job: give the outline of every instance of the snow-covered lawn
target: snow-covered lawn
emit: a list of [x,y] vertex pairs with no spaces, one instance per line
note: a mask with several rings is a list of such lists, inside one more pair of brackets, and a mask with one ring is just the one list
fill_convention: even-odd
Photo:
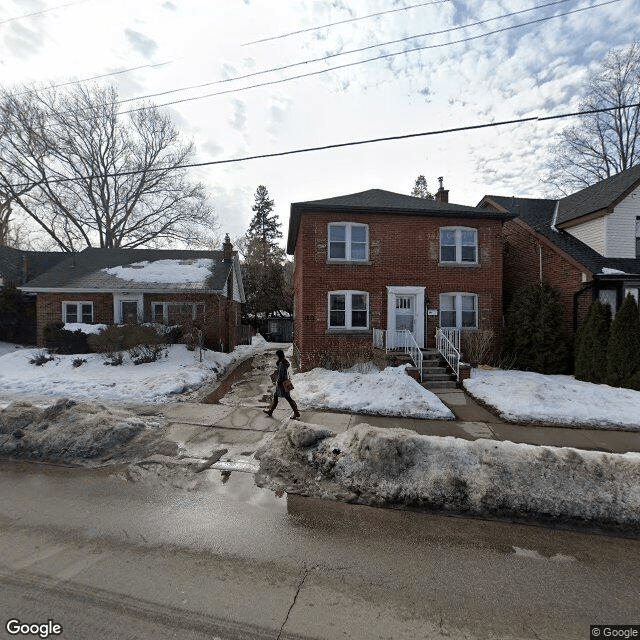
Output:
[[620,426],[640,429],[640,392],[636,391],[579,381],[572,376],[560,375],[545,375],[537,373],[507,370],[491,370],[473,369],[471,378],[464,382],[465,389],[475,397],[496,409],[504,419],[516,422],[539,422],[566,425],[586,426],[605,429]]
[[[197,389],[208,380],[215,380],[228,365],[270,347],[260,335],[251,346],[240,346],[228,354],[208,350],[203,352],[203,362],[199,361],[199,351],[188,351],[184,345],[175,345],[168,347],[167,355],[154,362],[138,365],[134,365],[125,351],[123,366],[106,366],[105,361],[99,354],[55,355],[53,360],[40,366],[30,364],[30,360],[44,351],[37,349],[3,349],[0,358],[0,406],[6,406],[11,399],[68,397],[77,400],[89,400],[116,403],[155,403],[168,401],[172,396]],[[87,360],[80,367],[72,366],[75,360]]]
[[389,367],[381,371],[362,373],[355,371],[331,371],[319,368],[292,376],[295,387],[294,396],[302,408],[317,408],[347,411],[365,414],[371,414],[432,419],[453,419],[454,415],[440,400],[436,395],[427,390],[406,374],[405,367]]

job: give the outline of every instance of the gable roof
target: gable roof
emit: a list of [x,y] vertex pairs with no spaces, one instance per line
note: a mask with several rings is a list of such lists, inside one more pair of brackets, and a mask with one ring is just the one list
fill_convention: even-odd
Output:
[[29,251],[17,249],[6,246],[0,246],[0,276],[4,279],[5,283],[9,282],[17,284],[22,284],[46,271],[65,258],[68,254],[59,251],[55,252],[45,251]]
[[603,269],[614,269],[631,275],[640,273],[640,259],[626,258],[606,258],[586,244],[566,231],[553,228],[554,216],[558,201],[549,199],[534,199],[487,195],[478,205],[495,203],[499,207],[514,214],[535,231],[547,239],[595,275],[603,275]]
[[191,250],[122,249],[88,248],[79,253],[67,254],[67,258],[39,276],[26,283],[21,289],[28,292],[49,291],[105,292],[114,291],[151,291],[176,292],[193,291],[222,292],[237,258],[234,253],[234,260],[224,261],[223,251]]
[[325,199],[294,203],[291,203],[287,249],[288,254],[294,254],[301,214],[306,213],[366,213],[406,215],[415,215],[431,217],[477,217],[483,219],[492,219],[507,220],[513,217],[510,213],[505,213],[450,203],[444,203],[437,200],[429,200],[379,189],[371,189],[364,191]]
[[601,211],[603,215],[613,211],[613,207],[640,184],[640,165],[637,165],[559,200],[557,219],[557,224],[562,225],[587,215],[594,214]]

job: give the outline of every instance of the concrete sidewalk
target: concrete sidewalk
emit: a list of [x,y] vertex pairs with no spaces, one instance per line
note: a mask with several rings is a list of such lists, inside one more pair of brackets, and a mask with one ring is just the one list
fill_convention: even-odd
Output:
[[[522,443],[593,450],[615,453],[640,452],[640,432],[619,431],[562,427],[519,425],[504,422],[478,404],[463,391],[455,390],[439,394],[440,399],[454,412],[455,420],[431,420],[367,415],[315,410],[301,410],[301,421],[321,425],[339,433],[358,424],[364,423],[379,427],[408,429],[424,435],[450,436],[471,440],[483,438]],[[230,406],[222,404],[182,403],[166,406],[163,414],[171,424],[172,433],[185,444],[196,438],[198,443],[191,442],[190,448],[199,443],[203,453],[211,450],[211,445],[223,446],[229,449],[227,457],[231,458],[243,454],[251,454],[263,439],[266,433],[276,431],[291,415],[291,408],[278,406],[272,419],[263,413],[261,406]],[[204,433],[202,427],[208,428]]]

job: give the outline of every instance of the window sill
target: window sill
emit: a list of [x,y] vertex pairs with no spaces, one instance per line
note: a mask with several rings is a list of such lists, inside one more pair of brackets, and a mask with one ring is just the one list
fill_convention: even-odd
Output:
[[349,260],[331,259],[327,259],[326,262],[327,265],[372,265],[371,261],[367,260]]
[[356,335],[364,335],[372,333],[371,329],[365,328],[359,329],[337,328],[329,328],[326,330],[326,334]]
[[442,261],[438,263],[438,266],[447,267],[479,267],[481,263],[477,262],[442,262]]

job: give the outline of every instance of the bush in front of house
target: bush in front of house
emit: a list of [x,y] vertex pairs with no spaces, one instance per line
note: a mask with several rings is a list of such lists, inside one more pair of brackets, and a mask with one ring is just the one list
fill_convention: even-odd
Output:
[[568,368],[570,354],[564,326],[564,312],[559,292],[547,282],[529,285],[516,293],[506,314],[502,358],[512,360],[515,368],[547,374],[565,373]]
[[640,390],[640,318],[638,304],[633,296],[628,294],[612,322],[607,351],[607,368],[606,381],[609,385]]
[[596,383],[604,383],[607,378],[607,353],[611,327],[611,307],[596,300],[589,307],[586,318],[576,333],[574,349],[575,356],[574,373],[576,379]]
[[88,336],[80,330],[72,331],[64,330],[64,322],[53,322],[46,325],[43,332],[44,342],[45,347],[51,352],[59,354],[81,354],[90,353],[92,350],[88,342]]
[[89,336],[89,343],[94,351],[103,355],[107,364],[120,365],[123,361],[122,352],[127,350],[134,364],[139,364],[156,361],[163,354],[166,344],[164,335],[160,335],[153,326],[141,325],[110,325],[97,334]]
[[4,341],[15,343],[32,343],[35,335],[34,321],[35,317],[35,302],[17,289],[15,285],[8,285],[0,290],[0,335]]
[[475,331],[463,332],[461,338],[461,354],[465,361],[475,366],[479,364],[485,364],[489,362],[494,352],[495,335],[492,330],[481,330]]

